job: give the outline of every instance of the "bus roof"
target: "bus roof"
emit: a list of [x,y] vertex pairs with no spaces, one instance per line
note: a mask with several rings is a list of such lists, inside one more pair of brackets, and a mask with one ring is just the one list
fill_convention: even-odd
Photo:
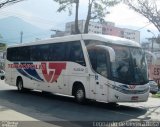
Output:
[[100,41],[107,42],[111,44],[115,44],[127,46],[137,47],[141,47],[139,43],[137,42],[122,38],[108,35],[92,34],[79,34],[75,35],[70,35],[61,37],[57,37],[44,40],[40,40],[35,42],[28,43],[18,44],[10,46],[8,47],[16,47],[27,46],[31,45],[44,44],[52,43],[61,42],[73,41],[80,40],[95,40]]

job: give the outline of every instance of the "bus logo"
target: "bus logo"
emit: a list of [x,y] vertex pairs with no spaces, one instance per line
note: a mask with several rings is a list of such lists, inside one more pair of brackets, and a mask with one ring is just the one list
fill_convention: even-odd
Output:
[[[48,66],[47,63],[41,63],[42,67],[42,73],[45,79],[48,83],[51,83],[56,82],[60,75],[63,69],[64,71],[66,68],[66,63],[48,63]],[[47,70],[48,67],[49,70]]]
[[135,89],[136,85],[129,85],[129,89]]

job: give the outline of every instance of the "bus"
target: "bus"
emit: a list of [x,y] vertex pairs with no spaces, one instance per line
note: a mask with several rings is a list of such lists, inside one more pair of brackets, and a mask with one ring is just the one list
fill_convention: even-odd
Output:
[[6,77],[5,82],[10,85],[17,86],[18,90],[21,91],[28,89],[37,90],[70,96],[73,96],[77,102],[82,103],[87,99],[95,100],[96,101],[116,103],[119,102],[143,102],[147,101],[149,94],[148,72],[147,67],[145,53],[142,49],[139,43],[129,40],[122,38],[111,36],[106,35],[90,34],[79,34],[75,35],[70,35],[62,37],[56,37],[51,39],[45,40],[40,40],[36,42],[32,43],[28,43],[10,46],[7,49],[7,56],[5,64]]

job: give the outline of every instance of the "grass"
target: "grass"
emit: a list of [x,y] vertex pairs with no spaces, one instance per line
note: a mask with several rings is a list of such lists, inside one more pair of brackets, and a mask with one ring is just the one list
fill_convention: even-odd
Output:
[[160,98],[160,93],[156,93],[158,94],[153,94],[152,97],[156,98]]

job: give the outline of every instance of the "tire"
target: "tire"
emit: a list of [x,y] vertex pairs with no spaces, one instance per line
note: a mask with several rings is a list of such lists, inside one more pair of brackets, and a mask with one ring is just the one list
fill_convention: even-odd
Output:
[[119,105],[115,102],[110,102],[109,101],[108,106],[114,107],[117,107]]
[[156,94],[158,92],[151,92],[151,94]]
[[4,80],[5,77],[3,76],[2,75],[1,80]]
[[47,95],[51,94],[51,92],[43,91],[42,92],[43,95]]
[[85,100],[86,100],[85,95],[85,91],[83,87],[82,86],[78,86],[75,90],[75,94],[74,94],[76,102],[82,104],[84,104]]
[[22,92],[23,91],[24,91],[23,83],[22,79],[18,79],[17,82],[17,87],[18,91]]

